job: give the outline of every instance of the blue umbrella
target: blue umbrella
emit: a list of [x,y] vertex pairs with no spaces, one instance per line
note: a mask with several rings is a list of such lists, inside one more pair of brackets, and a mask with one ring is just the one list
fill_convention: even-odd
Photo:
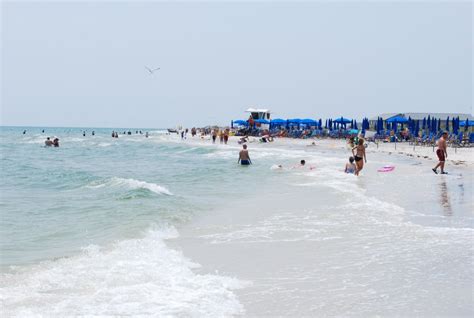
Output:
[[425,130],[426,128],[426,117],[424,117],[423,120],[422,125],[422,129]]
[[357,123],[356,119],[355,121],[354,119],[354,124],[353,128],[354,130],[358,130]]
[[328,119],[326,119],[325,123],[325,127],[327,130],[328,126]]
[[312,119],[306,118],[307,119],[303,119],[299,122],[302,124],[312,125],[316,125],[317,122],[316,121]]
[[446,125],[445,130],[448,131],[449,131],[449,126],[450,122],[449,115],[446,120]]
[[405,118],[400,116],[395,116],[397,117],[393,117],[387,120],[385,120],[389,123],[407,123],[408,121],[409,120]]
[[270,124],[273,126],[282,126],[287,124],[287,121],[282,119],[276,118],[278,119],[275,119],[271,120]]
[[248,124],[248,122],[243,120],[236,120],[232,122],[234,123],[233,124],[239,125],[243,125],[247,126]]
[[255,120],[256,123],[265,124],[269,124],[270,122],[270,121],[263,119],[259,119]]
[[322,119],[320,118],[318,122],[318,126],[321,131],[322,128]]
[[466,119],[466,121],[461,121],[459,124],[460,127],[467,127],[474,126],[474,120],[470,120]]
[[295,119],[290,119],[288,120],[290,124],[291,123],[298,123],[298,125],[301,121],[301,119],[297,118],[293,118]]
[[347,124],[351,122],[351,120],[343,117],[342,117],[339,118],[333,121],[336,123],[345,124]]

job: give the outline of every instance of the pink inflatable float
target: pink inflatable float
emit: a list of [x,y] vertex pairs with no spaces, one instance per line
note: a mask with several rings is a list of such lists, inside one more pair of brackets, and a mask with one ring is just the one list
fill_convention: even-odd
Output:
[[377,170],[379,172],[390,172],[394,170],[395,168],[395,166],[385,166]]

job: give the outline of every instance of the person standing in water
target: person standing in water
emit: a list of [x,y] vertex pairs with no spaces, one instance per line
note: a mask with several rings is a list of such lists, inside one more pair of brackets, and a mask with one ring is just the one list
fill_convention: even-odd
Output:
[[364,165],[364,161],[367,162],[366,157],[364,142],[363,138],[359,138],[357,147],[352,148],[352,153],[353,153],[356,165],[355,175],[357,175],[358,176],[360,171],[362,170]]
[[53,141],[49,138],[51,137],[47,137],[45,141],[45,145],[46,147],[50,147],[53,146]]
[[244,143],[243,148],[239,153],[239,157],[238,162],[239,163],[242,165],[249,165],[252,163],[250,157],[249,158],[249,153],[247,149],[247,145],[245,144]]
[[441,169],[441,174],[448,174],[444,170],[445,161],[448,155],[447,154],[447,143],[448,133],[444,131],[441,137],[437,142],[438,149],[437,149],[436,153],[439,160],[438,164],[432,169],[435,174],[438,174],[437,169],[439,166]]
[[227,144],[229,137],[229,129],[225,129],[224,132],[224,143]]
[[212,142],[215,143],[217,136],[217,131],[218,130],[214,129],[212,131]]

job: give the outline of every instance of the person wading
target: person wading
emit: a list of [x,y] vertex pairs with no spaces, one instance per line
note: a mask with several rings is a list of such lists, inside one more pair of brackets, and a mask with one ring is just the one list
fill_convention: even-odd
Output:
[[445,161],[448,155],[447,152],[447,143],[448,133],[444,132],[441,137],[437,142],[438,149],[437,149],[436,153],[439,160],[438,164],[432,169],[434,173],[438,174],[437,170],[439,166],[441,169],[441,174],[448,174],[444,170]]

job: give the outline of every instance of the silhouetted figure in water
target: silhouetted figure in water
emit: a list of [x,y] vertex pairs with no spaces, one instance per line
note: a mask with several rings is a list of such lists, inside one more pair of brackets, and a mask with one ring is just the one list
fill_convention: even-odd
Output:
[[85,137],[86,136],[86,132],[84,130],[83,132],[83,136]]
[[95,136],[95,131],[92,131],[92,136]]
[[24,129],[23,134],[26,134],[26,130],[25,131]]
[[146,132],[145,137],[148,138],[149,136],[148,132]]
[[55,147],[59,147],[59,139],[57,138],[56,137],[53,141],[54,148]]
[[42,133],[44,133],[45,132],[43,128]]

